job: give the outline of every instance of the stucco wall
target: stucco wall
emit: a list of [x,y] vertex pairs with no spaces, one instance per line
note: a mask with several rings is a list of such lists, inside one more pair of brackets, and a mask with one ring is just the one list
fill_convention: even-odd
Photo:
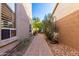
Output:
[[24,4],[19,3],[17,4],[16,5],[16,25],[17,35],[18,39],[23,39],[28,37],[29,35],[29,27],[30,21],[32,17],[32,13],[31,4],[28,3]]
[[75,12],[77,10],[79,10],[79,3],[59,3],[59,4],[56,9],[54,14],[52,15],[55,16],[56,16],[56,20],[58,20],[66,16],[66,15],[70,15],[68,14]]
[[66,3],[68,4],[64,3],[66,4],[59,4],[54,14],[54,16],[55,16],[57,21],[56,22],[57,28],[58,26],[59,34],[59,42],[61,42],[76,49],[79,50],[79,45],[78,47],[79,43],[79,4],[76,3],[76,4],[71,3],[73,4],[69,3],[71,4]]
[[31,24],[32,20],[32,4],[30,3],[24,3],[23,5],[29,18],[31,20],[29,20]]

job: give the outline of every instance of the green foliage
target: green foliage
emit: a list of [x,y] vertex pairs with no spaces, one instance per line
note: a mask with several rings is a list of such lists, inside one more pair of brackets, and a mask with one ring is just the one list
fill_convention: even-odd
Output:
[[51,14],[45,15],[43,22],[44,26],[43,30],[44,28],[44,31],[50,40],[52,40],[53,36],[54,29],[54,25],[53,20],[55,19],[52,19],[52,15]]
[[33,24],[32,22],[33,27],[33,31],[41,31],[41,30],[43,26],[43,25],[39,18],[38,17],[34,17],[33,20]]
[[43,22],[44,27],[44,31],[51,43],[53,44],[60,43],[56,40],[58,39],[57,34],[58,36],[58,27],[57,29],[56,25],[54,21],[54,16],[53,18],[51,14],[47,14],[49,15],[45,15]]
[[45,16],[43,22],[45,31],[49,32],[53,32],[54,23],[52,21],[54,20],[52,19],[51,18],[52,15],[50,14],[46,15]]

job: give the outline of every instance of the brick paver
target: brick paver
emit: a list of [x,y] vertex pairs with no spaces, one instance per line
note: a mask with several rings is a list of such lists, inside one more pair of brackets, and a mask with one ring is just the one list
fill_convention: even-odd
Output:
[[51,56],[52,54],[50,49],[49,48],[47,43],[45,39],[46,38],[44,34],[39,34],[36,36],[35,37],[27,50],[24,55],[25,56]]

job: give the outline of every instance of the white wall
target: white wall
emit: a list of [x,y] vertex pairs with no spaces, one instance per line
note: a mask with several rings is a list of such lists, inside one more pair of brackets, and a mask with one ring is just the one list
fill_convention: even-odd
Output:
[[26,4],[24,3],[25,4],[19,3],[17,4],[16,5],[16,27],[17,35],[18,39],[23,39],[28,37],[29,35],[29,23],[30,25],[29,21],[32,17],[32,9],[31,4],[27,3]]
[[59,3],[59,4],[56,10],[55,9],[55,14],[54,12],[53,16],[56,16],[56,20],[58,20],[62,18],[67,15],[69,15],[69,14],[74,12],[78,10],[79,10],[79,3]]

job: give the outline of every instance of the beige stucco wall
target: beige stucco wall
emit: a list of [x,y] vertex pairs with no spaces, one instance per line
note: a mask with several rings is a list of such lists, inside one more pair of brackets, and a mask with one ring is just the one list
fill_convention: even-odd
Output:
[[28,37],[29,35],[29,27],[30,21],[32,17],[32,8],[31,4],[27,3],[20,3],[16,4],[16,25],[17,35],[18,39],[23,39]]
[[79,3],[58,3],[60,4],[56,7],[58,8],[56,9],[54,14],[52,15],[56,17],[56,20],[58,20],[62,18],[71,13],[76,12],[74,11],[79,10]]

